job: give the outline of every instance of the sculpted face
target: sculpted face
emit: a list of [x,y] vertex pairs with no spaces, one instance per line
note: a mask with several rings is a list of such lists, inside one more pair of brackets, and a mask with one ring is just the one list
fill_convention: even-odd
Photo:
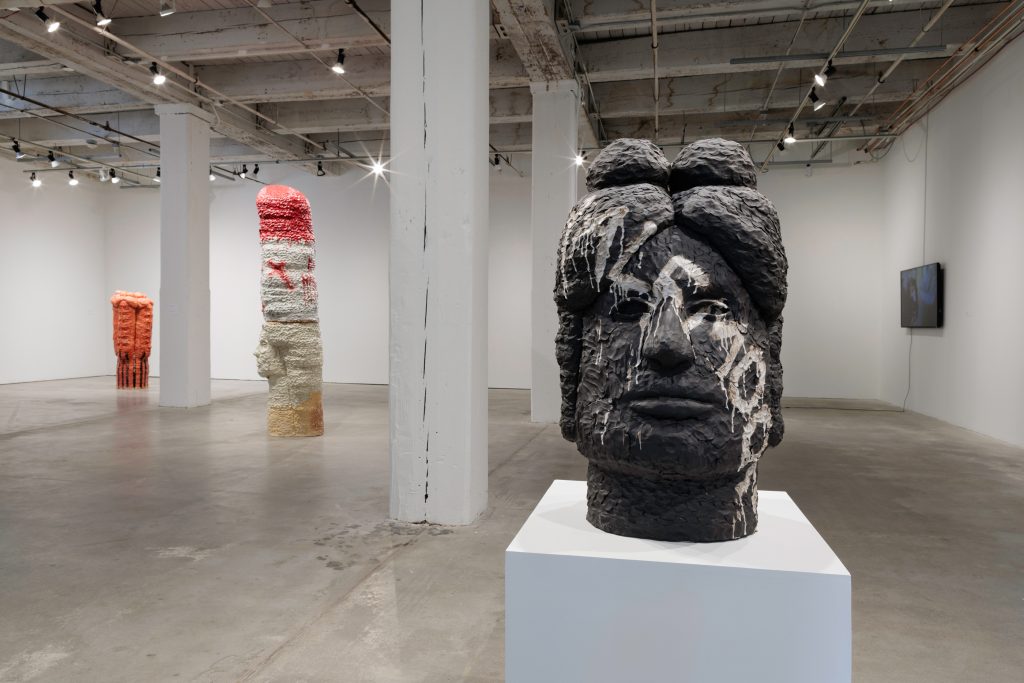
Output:
[[615,276],[611,289],[602,293],[583,316],[581,371],[576,405],[577,445],[592,463],[605,470],[629,475],[678,477],[700,480],[734,476],[744,467],[758,458],[767,447],[772,414],[766,400],[768,337],[766,326],[738,277],[714,250],[670,227],[646,241]]

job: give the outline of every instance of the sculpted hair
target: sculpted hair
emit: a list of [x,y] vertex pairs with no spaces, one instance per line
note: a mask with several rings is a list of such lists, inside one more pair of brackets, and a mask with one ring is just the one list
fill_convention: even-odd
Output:
[[583,316],[601,293],[609,290],[642,244],[664,229],[677,229],[713,248],[738,276],[768,327],[769,337],[767,396],[773,419],[768,441],[773,447],[782,440],[783,424],[781,412],[782,368],[780,358],[783,309],[787,294],[786,275],[788,267],[777,213],[771,202],[756,190],[757,172],[746,150],[736,142],[719,139],[705,139],[685,146],[671,165],[658,147],[648,140],[622,139],[609,144],[595,159],[587,174],[588,193],[575,205],[564,227],[558,250],[554,296],[560,318],[556,340],[556,357],[559,364],[562,399],[560,426],[565,439],[576,440],[576,404],[582,349]]

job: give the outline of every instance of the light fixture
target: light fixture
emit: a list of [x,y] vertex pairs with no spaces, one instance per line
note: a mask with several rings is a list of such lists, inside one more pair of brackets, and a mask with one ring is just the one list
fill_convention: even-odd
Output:
[[159,17],[165,17],[169,16],[174,13],[175,13],[176,9],[174,0],[161,0],[160,2]]
[[379,160],[373,160],[371,166],[371,173],[375,176],[379,177],[383,177],[384,173],[384,164]]
[[117,184],[120,182],[120,178],[117,175],[115,169],[111,169],[109,173],[110,181],[113,184]]
[[30,178],[31,184],[33,188],[38,188],[42,186],[42,181],[38,178],[36,173],[32,171]]
[[831,59],[829,59],[824,70],[814,75],[814,81],[818,87],[825,87],[828,79],[830,77],[836,72],[836,68],[834,67]]
[[165,75],[161,73],[156,63],[154,61],[149,68],[150,73],[153,74],[152,82],[156,85],[161,85],[165,83],[167,79]]
[[78,185],[79,183],[78,179],[75,178],[73,170],[71,170],[68,174],[69,179],[68,184],[73,187]]
[[243,164],[241,172],[238,174],[241,179],[246,179],[248,172],[247,165]]
[[817,95],[815,87],[814,89],[813,87],[809,95],[809,100],[811,101],[814,111],[818,111],[822,108],[828,103],[823,99]]
[[22,150],[19,143],[16,139],[12,139],[12,143],[11,147],[15,154],[15,159],[20,160],[28,156]]
[[327,174],[326,173],[323,168],[322,161],[318,161],[317,163],[317,167],[316,176],[321,177],[325,176]]
[[783,139],[783,142],[788,145],[796,142],[795,132],[793,124],[790,124],[787,134]]
[[56,31],[60,28],[60,22],[49,17],[41,7],[36,10],[35,15],[46,25],[47,32],[52,33]]
[[781,152],[786,150],[786,146],[781,141],[776,144],[777,149]]
[[209,180],[212,182],[216,180],[216,177],[213,171],[212,166],[209,171]]
[[339,75],[345,73],[344,62],[345,58],[344,49],[339,49],[336,62],[331,68],[332,71]]
[[161,171],[160,167],[157,167],[156,173],[154,177],[154,182],[157,183],[161,183]]
[[254,165],[254,168],[252,172],[252,176],[255,178],[259,173],[259,165],[258,163]]
[[48,158],[51,168],[55,168],[58,167],[60,162],[57,160],[52,150],[48,154]]
[[586,153],[577,153],[574,158],[574,163],[577,167],[581,167],[584,163],[586,158]]
[[93,7],[96,18],[96,25],[102,28],[108,26],[113,20],[104,14],[102,9],[101,0],[95,0]]

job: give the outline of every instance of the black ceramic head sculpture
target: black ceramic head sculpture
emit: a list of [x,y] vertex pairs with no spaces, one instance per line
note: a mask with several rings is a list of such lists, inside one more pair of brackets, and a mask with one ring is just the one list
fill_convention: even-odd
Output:
[[561,431],[588,459],[588,520],[599,529],[621,535],[662,540],[708,542],[736,539],[755,532],[757,521],[756,467],[759,456],[782,439],[780,347],[787,264],[775,207],[756,190],[756,169],[741,144],[719,139],[702,140],[684,148],[671,166],[658,147],[648,141],[624,139],[609,144],[592,163],[587,176],[588,193],[573,208],[560,241],[555,292],[560,324],[556,342],[562,389]]

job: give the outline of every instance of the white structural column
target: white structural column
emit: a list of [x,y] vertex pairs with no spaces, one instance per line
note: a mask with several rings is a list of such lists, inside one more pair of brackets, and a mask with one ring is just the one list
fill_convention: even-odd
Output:
[[574,80],[530,84],[533,102],[532,125],[532,196],[531,357],[531,417],[534,422],[557,422],[560,414],[559,372],[555,356],[555,336],[557,328],[557,313],[553,298],[557,249],[561,232],[570,211],[577,198],[578,167],[574,163],[578,142],[579,98],[578,83]]
[[160,406],[193,407],[210,404],[210,390],[209,187],[209,152],[211,115],[193,106],[174,104],[155,107],[160,119],[161,157],[161,220],[159,317],[160,333]]
[[391,1],[391,174],[389,394],[390,406],[391,516],[404,521],[462,524],[471,522],[485,508],[487,500],[487,335],[488,129],[488,59],[489,3],[476,0]]

